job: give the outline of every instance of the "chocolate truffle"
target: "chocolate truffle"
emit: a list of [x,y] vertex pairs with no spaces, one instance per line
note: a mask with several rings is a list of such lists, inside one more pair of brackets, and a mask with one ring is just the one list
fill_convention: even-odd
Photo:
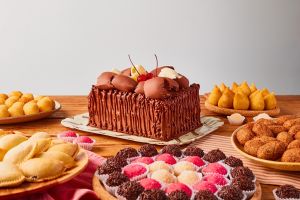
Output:
[[191,146],[187,147],[183,153],[185,156],[196,156],[203,157],[204,155],[204,151],[200,148],[194,146]]
[[112,72],[104,72],[97,78],[97,82],[96,86],[101,89],[105,90],[109,90],[114,88],[114,87],[111,82],[112,80],[117,74],[116,74]]
[[[169,83],[166,79],[168,78],[157,77],[155,77],[144,82],[144,93],[147,98],[156,99],[163,99],[171,96],[171,91],[169,91],[169,86],[168,88]],[[177,82],[173,80],[177,85],[179,87]]]
[[241,160],[238,158],[231,156],[227,158],[226,158],[224,162],[226,164],[231,167],[234,167],[243,166],[243,164],[242,160]]
[[117,89],[121,91],[127,92],[131,92],[132,91],[136,88],[137,84],[138,83],[131,78],[127,76],[123,75],[119,74],[121,75],[118,75],[114,76],[114,77],[111,82],[112,85]]
[[114,165],[118,167],[122,167],[121,168],[127,165],[128,163],[125,158],[119,157],[110,157],[112,158],[108,158],[106,162],[106,163],[110,165]]
[[231,185],[245,191],[251,191],[255,189],[255,183],[250,179],[252,178],[240,177],[239,178],[235,178],[232,180],[232,184]]
[[195,195],[194,200],[218,200],[217,198],[211,191],[207,190],[202,190],[200,191]]
[[203,159],[211,163],[218,162],[218,161],[226,159],[226,155],[221,151],[218,149],[213,150],[209,151],[206,155],[203,156]]
[[154,145],[148,144],[144,144],[146,145],[142,145],[139,150],[139,153],[141,153],[141,155],[146,157],[150,157],[154,156],[158,154],[158,152]]
[[167,200],[167,196],[166,196],[165,192],[159,189],[153,189],[151,190],[146,190],[139,196],[139,200]]
[[232,168],[231,175],[234,178],[243,177],[247,177],[251,179],[252,180],[254,180],[255,177],[252,171],[247,167],[243,167],[239,166],[241,167],[237,167],[233,169]]
[[298,189],[291,185],[284,185],[278,188],[277,189],[275,193],[278,197],[283,199],[290,198],[300,198],[300,191]]
[[188,200],[190,199],[184,191],[176,191],[172,192],[168,195],[169,199],[170,200]]
[[244,197],[242,190],[241,190],[238,188],[231,186],[225,186],[217,193],[220,198],[224,200],[242,200]]
[[113,187],[121,185],[121,184],[129,181],[129,178],[120,172],[116,171],[112,173],[111,173],[106,181],[106,184],[111,187]]
[[120,196],[124,197],[127,200],[133,200],[137,199],[140,194],[144,191],[144,189],[138,182],[134,181],[128,181],[130,182],[126,182],[120,185],[120,187],[118,188],[116,193]]
[[180,157],[182,154],[181,150],[179,145],[173,144],[172,145],[168,145],[164,147],[163,146],[162,153],[167,153],[173,155],[177,157]]
[[111,165],[107,163],[103,163],[105,164],[100,165],[97,170],[99,175],[111,174],[112,173],[115,171],[117,171],[121,172],[121,167],[115,166],[116,165]]
[[119,157],[127,159],[128,158],[137,157],[139,155],[136,149],[130,147],[126,147],[128,148],[125,148],[119,151],[116,155],[116,157]]

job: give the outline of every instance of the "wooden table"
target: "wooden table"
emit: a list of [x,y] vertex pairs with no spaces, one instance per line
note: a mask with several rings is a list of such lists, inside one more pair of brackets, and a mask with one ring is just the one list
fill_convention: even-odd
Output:
[[[16,130],[21,131],[27,133],[33,133],[39,131],[44,131],[52,134],[67,130],[67,128],[63,127],[60,123],[61,120],[67,117],[71,117],[77,114],[87,112],[87,98],[84,96],[53,96],[54,99],[60,102],[62,106],[62,110],[56,113],[49,118],[39,121],[20,124],[12,125],[0,125],[0,129],[12,130]],[[102,156],[106,157],[115,155],[119,150],[125,147],[130,146],[137,148],[141,145],[140,143],[123,140],[99,135],[95,135],[88,133],[80,132],[81,135],[86,135],[90,136],[95,139],[100,145],[92,150]],[[293,114],[300,113],[300,95],[298,96],[278,96],[278,102],[281,109],[281,114]],[[228,125],[228,122],[224,116],[217,116],[225,121],[225,125],[212,134],[228,136],[229,137],[236,127]],[[268,200],[273,199],[272,191],[275,186],[269,185],[262,185],[263,195],[262,200]],[[204,108],[204,100],[202,96],[201,101],[202,115],[212,115],[216,116],[216,114],[208,111]]]

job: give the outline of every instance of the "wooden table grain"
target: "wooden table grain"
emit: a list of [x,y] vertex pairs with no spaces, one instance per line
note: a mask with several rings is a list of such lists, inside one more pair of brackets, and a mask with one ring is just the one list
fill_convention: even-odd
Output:
[[[67,128],[63,127],[60,123],[62,119],[86,112],[87,112],[87,96],[51,96],[56,100],[61,103],[62,109],[58,112],[54,114],[49,118],[33,122],[11,125],[0,125],[0,129],[11,130],[16,130],[24,132],[30,134],[34,133],[38,131],[44,131],[49,133],[54,134],[67,130]],[[82,135],[87,135],[95,139],[99,145],[93,149],[94,152],[102,156],[107,157],[115,155],[119,150],[125,147],[131,146],[137,148],[142,144],[135,142],[129,141],[103,136],[77,131]],[[286,95],[284,96],[278,96],[277,98],[279,106],[281,109],[281,115],[288,114],[300,114],[300,95]],[[214,113],[210,112],[204,108],[204,99],[205,98],[201,97],[201,114],[204,115],[216,116],[220,118],[225,122],[224,126],[219,129],[211,134],[221,135],[230,137],[231,133],[237,128],[228,124],[228,122],[224,116],[220,116]],[[263,200],[269,200],[273,199],[272,191],[275,186],[271,185],[262,185],[263,196],[262,197]]]

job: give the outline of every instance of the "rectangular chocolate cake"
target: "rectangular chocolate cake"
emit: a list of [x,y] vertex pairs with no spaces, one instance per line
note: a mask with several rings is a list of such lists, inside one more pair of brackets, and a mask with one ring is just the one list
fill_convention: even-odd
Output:
[[[197,84],[193,84],[187,87],[183,88],[178,87],[177,91],[171,91],[171,87],[167,82],[163,81],[171,92],[163,98],[150,98],[150,92],[146,91],[147,87],[152,89],[156,89],[154,85],[147,86],[148,83],[143,83],[144,92],[138,92],[135,90],[127,91],[123,88],[108,88],[110,83],[114,84],[115,74],[114,76],[109,78],[109,84],[104,85],[102,83],[98,77],[98,84],[93,86],[88,98],[89,122],[89,126],[96,127],[102,129],[114,131],[161,140],[167,141],[181,136],[200,127],[200,105],[199,90],[200,86]],[[122,82],[122,87],[126,86],[126,82]],[[160,94],[166,94],[160,91]],[[118,87],[118,83],[114,85]],[[157,96],[157,92],[156,94],[151,96]],[[154,78],[150,80],[155,81]],[[137,84],[135,88],[139,87]]]

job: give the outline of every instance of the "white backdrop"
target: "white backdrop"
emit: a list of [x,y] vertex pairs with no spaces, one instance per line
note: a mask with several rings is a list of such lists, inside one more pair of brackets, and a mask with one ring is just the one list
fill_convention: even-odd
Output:
[[87,94],[92,84],[101,72],[113,68],[122,68],[130,65],[126,55],[130,53],[135,63],[144,65],[149,69],[155,66],[154,51],[159,57],[160,65],[173,65],[181,73],[189,77],[191,82],[199,82],[201,86],[201,93],[210,90],[215,83],[247,80],[256,83],[260,87],[268,87],[277,93],[284,94],[300,94],[300,0],[228,0],[224,1],[208,0],[147,0],[47,0],[0,0],[0,92],[7,92],[15,89],[42,94]]

